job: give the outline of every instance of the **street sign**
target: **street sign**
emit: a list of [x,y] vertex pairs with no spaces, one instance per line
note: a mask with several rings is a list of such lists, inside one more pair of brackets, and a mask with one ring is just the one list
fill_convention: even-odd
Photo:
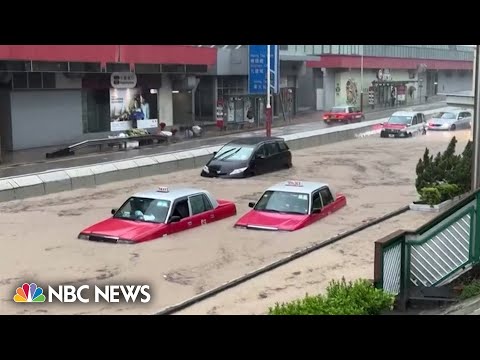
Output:
[[[249,83],[248,90],[250,94],[267,94],[267,45],[249,45]],[[280,77],[279,66],[279,45],[270,45],[271,52],[270,57],[270,72],[272,93],[279,93],[279,81]]]

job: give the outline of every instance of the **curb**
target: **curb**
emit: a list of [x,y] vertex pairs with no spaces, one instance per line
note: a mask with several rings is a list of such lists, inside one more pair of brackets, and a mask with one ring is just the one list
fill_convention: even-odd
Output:
[[410,206],[405,206],[385,215],[370,221],[355,228],[339,234],[320,243],[314,244],[308,247],[298,251],[286,257],[244,275],[228,282],[216,288],[212,289],[188,299],[180,303],[165,308],[152,315],[171,315],[177,312],[185,309],[197,303],[217,295],[222,292],[237,286],[250,280],[307,255],[313,252],[357,233],[408,211]]

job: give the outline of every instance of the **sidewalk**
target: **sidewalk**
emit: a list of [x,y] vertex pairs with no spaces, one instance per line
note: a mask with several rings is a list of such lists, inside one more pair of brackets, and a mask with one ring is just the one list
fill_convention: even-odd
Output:
[[[247,129],[242,131],[222,132],[215,130],[207,131],[202,138],[189,139],[166,145],[160,145],[125,151],[107,151],[100,153],[79,154],[72,157],[48,160],[45,159],[45,153],[53,149],[43,148],[28,150],[13,153],[11,157],[3,156],[10,161],[0,164],[0,178],[30,174],[49,170],[91,165],[106,162],[124,160],[140,156],[145,156],[173,152],[208,146],[221,145],[244,134],[263,136],[266,131],[257,129]],[[272,136],[284,136],[290,134],[321,129],[327,127],[322,120],[322,112],[315,112],[297,117],[288,123],[278,119],[274,124],[272,131]],[[391,108],[373,112],[366,112],[365,117],[367,121],[387,117],[402,108]],[[407,108],[425,111],[445,106],[445,102],[435,102]],[[342,125],[329,125],[333,127]]]

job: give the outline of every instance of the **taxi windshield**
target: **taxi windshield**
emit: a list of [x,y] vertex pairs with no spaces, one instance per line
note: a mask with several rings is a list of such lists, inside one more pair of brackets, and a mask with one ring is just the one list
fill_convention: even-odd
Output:
[[401,124],[403,125],[408,124],[411,122],[412,118],[411,116],[391,116],[389,120],[388,121],[389,124]]
[[133,220],[135,221],[159,223],[165,223],[171,202],[166,200],[134,197],[130,197],[115,214],[113,217],[119,219]]
[[309,198],[308,194],[300,193],[277,191],[266,191],[253,209],[259,211],[271,212],[306,215],[309,211]]
[[215,160],[224,161],[243,161],[248,160],[251,156],[254,150],[255,146],[230,144],[231,145],[226,145],[220,149],[214,157]]

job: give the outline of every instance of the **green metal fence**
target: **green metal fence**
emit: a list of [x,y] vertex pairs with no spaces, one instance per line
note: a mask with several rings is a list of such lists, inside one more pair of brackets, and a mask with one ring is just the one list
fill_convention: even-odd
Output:
[[377,287],[399,296],[406,295],[410,286],[417,286],[434,287],[444,285],[476,263],[480,262],[480,212],[480,193],[477,191],[464,199],[459,203],[420,228],[413,232],[397,231],[375,243],[375,258],[374,262],[375,282]]

